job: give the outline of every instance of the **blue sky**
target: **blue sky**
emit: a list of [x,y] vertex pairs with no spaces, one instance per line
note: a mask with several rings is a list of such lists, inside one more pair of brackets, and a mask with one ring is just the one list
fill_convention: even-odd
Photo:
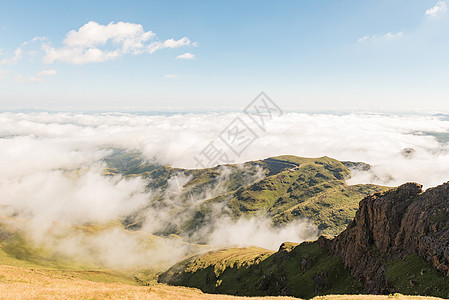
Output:
[[248,103],[262,90],[272,97],[281,107],[307,109],[360,109],[413,110],[417,109],[449,111],[449,21],[448,2],[435,0],[297,1],[0,1],[0,109],[36,108],[43,109],[104,109],[108,110],[139,109],[148,110],[166,108],[181,110],[223,108],[238,109]]

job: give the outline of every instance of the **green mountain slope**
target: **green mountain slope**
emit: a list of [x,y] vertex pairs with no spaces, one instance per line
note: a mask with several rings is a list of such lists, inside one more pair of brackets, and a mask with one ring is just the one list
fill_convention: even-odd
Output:
[[27,242],[20,231],[12,226],[3,224],[4,220],[0,219],[0,265],[12,266],[34,270],[40,272],[47,272],[56,275],[89,280],[95,282],[118,282],[128,284],[137,285],[134,274],[111,270],[83,262],[81,262],[59,255],[55,255],[52,249],[38,248]]
[[345,269],[340,258],[330,255],[328,251],[320,247],[317,242],[305,242],[299,245],[292,243],[284,243],[278,252],[274,252],[254,247],[246,248],[226,249],[192,257],[177,264],[159,276],[159,282],[199,288],[204,292],[213,293],[220,293],[244,296],[287,295],[304,298],[310,298],[317,295],[349,293],[358,294],[364,292],[362,284],[353,279]]
[[[181,169],[147,163],[136,154],[119,151],[106,159],[109,168],[104,171],[108,174],[120,173],[126,176],[140,176],[148,181],[147,188],[157,194],[148,207],[167,208],[167,199],[171,199],[170,204],[176,201],[176,207],[170,207],[170,214],[181,215],[189,210],[189,215],[184,218],[180,224],[173,224],[160,234],[177,234],[193,232],[209,222],[212,217],[216,218],[215,207],[222,207],[221,213],[236,218],[244,216],[265,216],[271,219],[274,225],[281,225],[299,218],[309,218],[323,234],[336,235],[346,227],[354,216],[360,200],[370,194],[388,189],[387,187],[365,184],[349,186],[344,181],[352,174],[347,166],[356,167],[362,163],[341,162],[328,157],[314,158],[304,158],[293,156],[281,156],[245,163],[241,165],[227,165],[204,169]],[[134,228],[139,228],[139,214],[128,217],[125,224]],[[127,165],[126,172],[122,167]]]
[[293,164],[291,168],[282,170],[251,185],[243,187],[234,192],[219,196],[205,202],[201,209],[202,215],[207,215],[210,204],[219,202],[227,204],[231,210],[234,216],[251,215],[258,215],[263,214],[269,216],[275,224],[283,224],[302,217],[307,217],[320,229],[323,234],[335,235],[342,231],[353,218],[358,207],[358,202],[365,196],[388,188],[369,184],[349,186],[343,180],[351,175],[349,169],[339,161],[327,157],[315,158],[301,158],[293,156],[281,156],[261,161],[269,164],[274,161]]
[[333,293],[342,294],[359,293],[365,291],[371,294],[388,294],[399,293],[449,298],[449,272],[448,253],[449,219],[444,212],[448,211],[449,182],[422,192],[422,186],[415,183],[407,183],[397,188],[367,196],[361,202],[355,218],[347,228],[335,238],[322,236],[316,242],[305,242],[298,245],[285,242],[277,253],[259,251],[259,255],[249,253],[244,257],[245,249],[231,249],[194,256],[175,265],[159,277],[159,282],[196,287],[208,292],[241,295],[288,295],[309,298],[316,295]]

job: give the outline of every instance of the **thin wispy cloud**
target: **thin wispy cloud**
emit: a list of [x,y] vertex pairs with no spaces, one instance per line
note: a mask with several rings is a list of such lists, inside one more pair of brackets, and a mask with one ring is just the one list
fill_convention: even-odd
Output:
[[49,70],[44,70],[35,74],[34,76],[26,77],[21,74],[16,74],[14,77],[14,82],[17,83],[42,83],[46,81],[44,77],[53,76],[57,74],[57,71],[53,69],[47,69]]
[[45,79],[38,77],[34,76],[26,77],[20,74],[16,74],[14,77],[14,82],[17,83],[41,83],[45,82]]
[[28,78],[29,82],[34,83],[38,83],[45,82],[45,79],[38,77],[36,77],[32,76]]
[[36,42],[42,42],[48,40],[48,38],[43,36],[37,36],[32,39],[28,41],[23,42],[21,45],[21,46],[25,46],[31,43]]
[[35,75],[40,76],[52,76],[57,74],[57,71],[53,69],[48,69],[50,70],[44,70],[40,72],[39,72]]
[[383,35],[367,35],[360,38],[358,40],[359,43],[370,41],[390,40],[394,40],[400,38],[404,36],[404,32],[401,31],[396,33],[389,32]]
[[15,64],[22,59],[23,55],[23,51],[22,48],[18,47],[14,52],[14,55],[11,57],[0,60],[0,64],[3,65],[13,65]]
[[189,60],[194,59],[197,57],[194,54],[190,53],[185,53],[181,55],[179,55],[175,58],[180,59],[185,59]]
[[164,78],[167,78],[172,79],[177,77],[177,75],[175,74],[166,74],[165,73]]
[[426,11],[426,15],[433,17],[435,17],[447,12],[447,1],[439,1],[436,5]]
[[[14,65],[16,64],[24,58],[27,54],[29,55],[33,55],[37,53],[37,50],[25,51],[22,49],[35,42],[43,42],[47,40],[47,37],[37,36],[32,39],[24,42],[11,53],[10,57],[7,57],[0,60],[0,65]],[[9,54],[1,49],[0,50],[0,56],[4,56]]]

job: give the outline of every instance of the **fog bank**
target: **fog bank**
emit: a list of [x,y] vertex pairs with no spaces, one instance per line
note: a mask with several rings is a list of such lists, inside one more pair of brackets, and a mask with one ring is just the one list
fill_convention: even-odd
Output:
[[[237,113],[221,113],[154,115],[115,113],[93,114],[69,113],[0,113],[0,215],[19,218],[29,238],[37,245],[45,245],[62,254],[116,268],[143,266],[151,266],[174,263],[197,247],[175,237],[163,239],[153,236],[167,225],[188,220],[203,201],[221,193],[230,170],[222,166],[217,182],[210,189],[197,192],[187,203],[182,203],[183,187],[192,179],[182,173],[172,177],[158,208],[147,208],[155,196],[146,187],[147,182],[141,178],[125,178],[119,175],[103,176],[105,163],[101,160],[111,153],[111,147],[140,151],[148,160],[183,168],[197,168],[196,158],[212,140],[236,163],[286,154],[309,157],[329,156],[344,161],[360,161],[373,165],[369,171],[353,170],[353,176],[347,183],[372,183],[396,186],[411,180],[421,183],[426,187],[434,186],[449,180],[449,121],[443,116],[356,114],[339,115],[323,114],[288,113],[267,123],[266,131],[260,130],[246,115]],[[283,241],[299,242],[316,237],[317,231],[306,219],[275,228],[264,218],[231,220],[225,213],[226,207],[217,207],[208,225],[197,233],[212,247],[253,245],[276,250]],[[257,137],[238,157],[220,141],[219,136],[237,116],[256,133]],[[119,223],[127,216],[145,208],[144,226],[139,232],[125,231]],[[263,175],[259,172],[244,179],[250,183],[261,179]],[[87,231],[81,227],[90,225],[102,228],[94,233]],[[181,205],[185,208],[174,217],[172,213]]]

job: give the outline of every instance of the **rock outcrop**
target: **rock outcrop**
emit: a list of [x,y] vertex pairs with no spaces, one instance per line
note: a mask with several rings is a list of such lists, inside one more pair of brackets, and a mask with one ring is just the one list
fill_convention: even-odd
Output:
[[341,257],[345,266],[352,276],[364,283],[366,290],[371,293],[383,294],[393,292],[385,274],[388,262],[399,260],[410,254],[416,254],[424,258],[443,274],[449,277],[449,182],[423,192],[421,185],[414,183],[407,183],[395,189],[382,193],[376,193],[365,198],[361,201],[354,220],[340,235],[333,239],[322,237],[318,240],[321,246],[328,249],[333,254]]

